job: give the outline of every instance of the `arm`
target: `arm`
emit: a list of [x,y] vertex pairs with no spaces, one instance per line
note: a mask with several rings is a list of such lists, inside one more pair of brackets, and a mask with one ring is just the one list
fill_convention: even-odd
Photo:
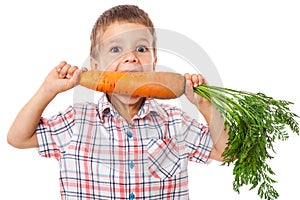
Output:
[[63,92],[72,88],[78,84],[79,80],[79,72],[78,67],[70,65],[63,61],[50,72],[43,83],[38,90],[28,102],[21,110],[16,117],[10,128],[7,136],[7,140],[9,144],[17,148],[29,148],[38,147],[38,143],[37,138],[35,131],[37,127],[43,112],[47,106],[55,97],[58,93]]
[[222,153],[223,153],[227,145],[228,137],[228,130],[224,130],[224,120],[221,116],[220,112],[207,100],[194,92],[193,90],[193,86],[202,85],[200,84],[206,83],[204,79],[201,75],[195,75],[185,74],[186,82],[186,87],[185,94],[190,101],[190,102],[194,104],[202,114],[206,120],[209,126],[210,130],[210,134],[214,145],[212,149],[210,154],[210,158],[215,159],[213,160],[223,161]]

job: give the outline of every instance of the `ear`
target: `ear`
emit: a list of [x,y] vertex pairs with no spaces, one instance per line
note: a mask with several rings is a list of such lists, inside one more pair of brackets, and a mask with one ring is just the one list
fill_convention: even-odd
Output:
[[99,65],[98,61],[94,58],[91,56],[90,57],[90,65],[93,70],[95,70],[99,69],[100,66]]

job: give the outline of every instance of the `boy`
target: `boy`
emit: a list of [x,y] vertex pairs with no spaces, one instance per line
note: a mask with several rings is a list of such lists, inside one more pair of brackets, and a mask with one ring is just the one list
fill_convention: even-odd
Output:
[[[186,87],[185,94],[190,101],[203,115],[209,124],[210,128],[205,123],[199,123],[192,119],[185,113],[176,107],[159,103],[153,99],[114,94],[103,94],[97,104],[92,103],[76,104],[49,119],[43,118],[42,114],[47,105],[54,99],[57,94],[75,87],[80,79],[80,73],[87,69],[79,70],[77,66],[72,66],[63,61],[50,72],[41,86],[35,94],[18,114],[8,133],[8,142],[18,148],[38,148],[40,154],[45,157],[55,157],[60,163],[61,199],[188,199],[188,183],[187,164],[188,160],[205,163],[209,158],[222,161],[222,153],[226,145],[228,135],[223,129],[223,121],[218,113],[208,101],[193,92],[193,86],[205,83],[203,76],[186,74]],[[135,6],[124,5],[111,8],[102,14],[96,22],[91,34],[91,41],[90,62],[93,69],[112,71],[137,71],[146,72],[155,70],[156,60],[156,37],[154,27],[146,12]]]

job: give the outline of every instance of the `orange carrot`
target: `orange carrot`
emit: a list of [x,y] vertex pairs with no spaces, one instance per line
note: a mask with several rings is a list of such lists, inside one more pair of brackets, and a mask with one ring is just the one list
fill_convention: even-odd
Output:
[[181,75],[176,73],[168,72],[111,72],[94,70],[90,70],[81,74],[80,85],[96,91],[107,93],[112,93],[123,94],[133,96],[148,97],[160,99],[169,99],[176,98],[180,96],[184,93],[185,85],[185,78]]

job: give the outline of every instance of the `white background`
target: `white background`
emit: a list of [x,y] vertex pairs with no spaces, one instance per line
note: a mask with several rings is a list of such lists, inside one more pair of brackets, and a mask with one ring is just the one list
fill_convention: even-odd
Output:
[[[156,27],[176,31],[183,34],[198,43],[206,52],[213,61],[221,76],[224,86],[256,92],[260,91],[276,98],[289,100],[294,102],[293,111],[300,115],[299,75],[296,71],[300,65],[300,28],[300,7],[297,1],[264,1],[260,0],[244,1],[169,1],[66,1],[51,0],[47,2],[43,1],[31,1],[12,0],[0,3],[0,56],[1,72],[0,84],[1,90],[0,107],[0,199],[52,200],[59,199],[58,164],[55,160],[40,158],[35,149],[21,150],[9,146],[6,142],[6,135],[10,125],[17,113],[35,92],[48,72],[62,60],[81,67],[89,52],[89,35],[95,21],[101,13],[112,6],[124,3],[136,4],[149,13]],[[220,166],[220,163],[214,162],[208,165],[202,165],[190,163],[190,194],[192,200],[207,199],[228,199],[232,200],[259,199],[255,191],[248,191],[247,187],[242,188],[240,196],[232,190],[232,167]],[[300,166],[299,161],[300,137],[291,133],[288,142],[278,142],[275,147],[277,154],[270,164],[276,174],[275,178],[278,182],[275,186],[279,193],[281,200],[294,199],[299,195]],[[45,111],[45,116],[53,115],[73,102],[72,90],[58,96]]]

